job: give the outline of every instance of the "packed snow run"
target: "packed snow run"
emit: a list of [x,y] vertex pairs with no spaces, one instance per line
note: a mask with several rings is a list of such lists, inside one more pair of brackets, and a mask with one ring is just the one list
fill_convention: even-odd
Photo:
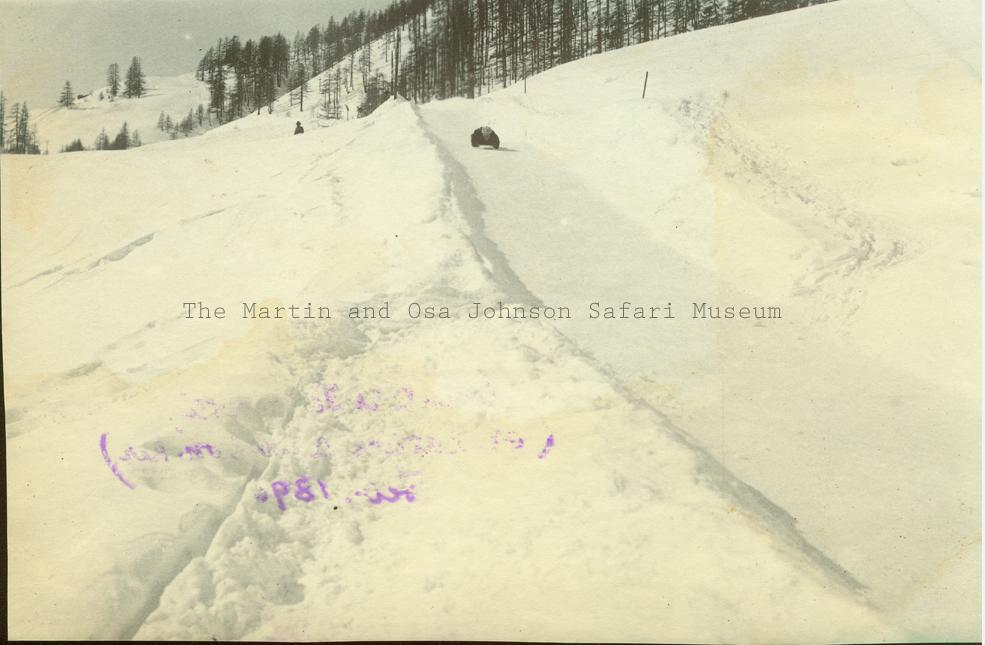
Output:
[[[125,151],[3,158],[2,280],[9,538],[8,618],[11,638],[603,640],[681,642],[834,642],[980,639],[979,338],[979,139],[979,5],[973,1],[842,1],[654,42],[570,63],[488,96],[417,105],[393,99],[365,119],[327,122],[283,104],[194,137]],[[412,302],[466,312],[471,306],[540,307],[674,307],[677,320],[640,323],[542,317],[492,323],[399,315],[269,322],[239,315],[238,302],[273,309],[312,302],[339,310]],[[692,303],[736,307],[736,321],[692,320]],[[499,150],[471,147],[470,132],[491,125],[503,143]],[[738,320],[742,304],[782,307],[782,317]],[[224,319],[185,315],[188,302],[230,307]]]

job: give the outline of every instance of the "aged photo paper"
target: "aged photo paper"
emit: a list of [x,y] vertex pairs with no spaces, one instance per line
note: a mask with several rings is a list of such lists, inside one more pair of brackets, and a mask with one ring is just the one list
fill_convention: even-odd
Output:
[[981,641],[981,6],[973,0],[247,0],[0,0],[2,335],[8,542],[7,616],[10,639],[263,640],[469,640],[759,643]]

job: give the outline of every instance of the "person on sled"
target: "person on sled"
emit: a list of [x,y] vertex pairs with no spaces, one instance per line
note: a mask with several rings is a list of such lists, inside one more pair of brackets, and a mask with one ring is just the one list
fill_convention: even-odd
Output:
[[500,143],[498,135],[488,126],[483,126],[476,129],[471,135],[471,143],[472,147],[477,147],[481,145],[489,145],[496,149],[499,149]]

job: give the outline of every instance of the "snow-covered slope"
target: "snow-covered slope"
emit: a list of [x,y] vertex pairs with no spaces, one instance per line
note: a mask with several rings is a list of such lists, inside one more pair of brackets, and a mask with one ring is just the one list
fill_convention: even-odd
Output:
[[[175,124],[200,105],[208,106],[208,88],[195,78],[193,73],[172,77],[147,77],[148,93],[140,98],[129,99],[122,96],[110,101],[107,88],[97,88],[68,108],[60,106],[40,111],[32,120],[37,126],[40,140],[47,143],[51,153],[57,152],[64,146],[79,138],[87,148],[92,148],[99,133],[104,129],[112,140],[125,121],[131,134],[137,130],[144,145],[169,139],[170,135],[157,127],[160,114],[170,115]],[[210,127],[204,122],[202,127],[196,126],[196,134]],[[101,92],[105,95],[103,100],[98,99]]]
[[[371,116],[325,128],[286,109],[237,121],[193,139],[128,151],[3,159],[3,321],[7,430],[11,637],[302,639],[439,638],[785,642],[979,638],[978,348],[978,256],[977,31],[939,30],[937,2],[844,1],[661,41],[573,63],[477,101],[458,100],[420,106],[391,101]],[[690,320],[690,302],[781,305],[785,318],[766,322]],[[471,303],[571,306],[574,320],[470,320]],[[620,303],[676,306],[673,320],[585,320],[589,302]],[[242,319],[245,303],[330,306],[332,319]],[[500,152],[468,147],[468,131],[491,122],[504,142]],[[183,318],[184,302],[226,307],[225,319]],[[387,303],[391,318],[348,319],[345,307]],[[449,308],[451,319],[413,319],[414,303]],[[958,25],[979,24],[971,2],[948,6]],[[298,117],[309,131],[290,135]]]
[[[279,120],[284,117],[302,121],[306,128],[317,127],[331,127],[340,123],[358,118],[359,108],[365,102],[366,94],[360,60],[367,58],[370,78],[381,75],[387,83],[391,80],[392,60],[396,43],[385,37],[381,37],[359,48],[339,62],[311,78],[305,86],[302,106],[301,93],[296,90],[286,92],[271,104],[227,125],[234,129],[247,129],[255,127],[269,127],[269,119]],[[322,86],[331,87],[334,82],[339,84],[338,103],[328,103],[321,91]],[[406,52],[411,45],[407,31],[401,31],[401,49]],[[329,106],[337,108],[337,115],[329,117],[327,110]]]
[[[975,637],[978,622],[979,448],[979,94],[977,29],[957,26],[953,11],[977,26],[977,7],[971,3],[954,5],[847,2],[781,15],[744,26],[701,32],[560,68],[527,84],[477,101],[454,101],[422,107],[425,122],[477,198],[485,229],[530,291],[546,302],[677,303],[679,320],[565,322],[564,332],[619,376],[626,388],[658,408],[730,469],[790,512],[813,542],[870,587],[870,597],[924,637],[965,626],[965,638]],[[694,324],[692,301],[738,305],[782,304],[784,322]],[[490,159],[462,145],[469,130],[490,122],[513,152]],[[644,69],[650,71],[646,102],[639,99]]]

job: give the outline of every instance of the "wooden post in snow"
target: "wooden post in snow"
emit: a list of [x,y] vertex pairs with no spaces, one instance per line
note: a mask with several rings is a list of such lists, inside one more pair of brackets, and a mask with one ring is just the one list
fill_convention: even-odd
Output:
[[642,99],[645,99],[646,90],[647,86],[648,78],[648,72],[647,70],[645,77],[642,96]]

